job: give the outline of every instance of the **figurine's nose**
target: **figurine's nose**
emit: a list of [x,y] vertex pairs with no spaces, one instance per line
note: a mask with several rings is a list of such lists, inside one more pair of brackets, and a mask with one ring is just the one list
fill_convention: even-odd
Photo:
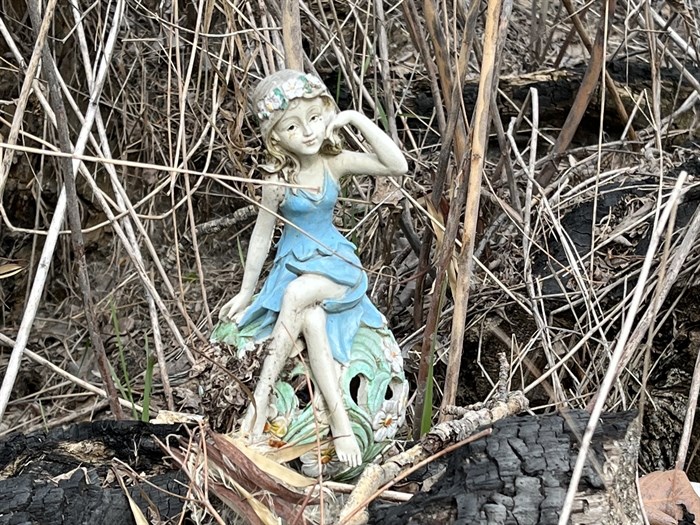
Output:
[[312,135],[313,131],[309,123],[307,123],[303,125],[303,134],[306,136],[308,136]]

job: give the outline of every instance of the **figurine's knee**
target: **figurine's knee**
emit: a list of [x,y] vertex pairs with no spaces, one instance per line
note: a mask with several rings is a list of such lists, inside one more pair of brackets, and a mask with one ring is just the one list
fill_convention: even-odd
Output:
[[299,312],[307,306],[308,298],[308,287],[305,286],[304,279],[300,277],[291,282],[287,287],[284,294],[282,304],[282,308],[288,311]]
[[314,334],[325,333],[326,317],[325,310],[319,305],[308,307],[305,311],[303,321],[303,330],[304,336],[308,339],[310,335]]

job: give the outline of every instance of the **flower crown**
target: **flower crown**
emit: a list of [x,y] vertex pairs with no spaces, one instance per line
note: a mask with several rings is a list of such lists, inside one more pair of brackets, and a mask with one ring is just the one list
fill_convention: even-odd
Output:
[[309,95],[319,89],[325,92],[325,85],[316,76],[302,74],[297,77],[286,81],[280,86],[274,87],[262,100],[258,101],[257,106],[258,111],[257,115],[260,120],[269,119],[274,111],[283,110],[287,109],[291,100]]

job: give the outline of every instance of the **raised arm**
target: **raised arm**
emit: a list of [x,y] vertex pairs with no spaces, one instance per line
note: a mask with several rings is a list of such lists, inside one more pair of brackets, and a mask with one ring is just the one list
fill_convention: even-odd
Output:
[[238,294],[221,308],[219,315],[221,319],[232,320],[246,308],[250,303],[259,279],[262,268],[269,252],[276,222],[276,212],[284,194],[283,188],[273,185],[265,185],[263,189],[261,206],[250,240],[245,265],[241,288]]
[[368,118],[357,111],[351,110],[340,112],[328,126],[327,134],[331,133],[336,129],[346,125],[352,125],[358,130],[373,149],[373,153],[367,153],[344,151],[339,155],[328,159],[336,176],[351,174],[365,174],[375,176],[400,176],[407,172],[408,166],[405,158],[399,147],[394,143],[392,139]]

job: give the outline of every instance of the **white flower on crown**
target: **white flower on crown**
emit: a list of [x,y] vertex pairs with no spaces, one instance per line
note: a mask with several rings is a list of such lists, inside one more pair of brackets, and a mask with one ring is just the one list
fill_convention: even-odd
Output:
[[269,118],[271,114],[266,108],[265,102],[264,100],[260,100],[257,105],[258,113],[258,118],[261,120]]
[[288,102],[283,92],[279,88],[275,88],[265,97],[264,102],[265,109],[270,113],[279,109],[286,109]]
[[287,80],[282,86],[282,90],[288,99],[291,100],[302,97],[305,92],[305,86],[304,77],[299,77]]
[[317,77],[313,75],[306,75],[306,79],[309,85],[313,88],[322,88],[325,86],[324,85],[321,80]]

